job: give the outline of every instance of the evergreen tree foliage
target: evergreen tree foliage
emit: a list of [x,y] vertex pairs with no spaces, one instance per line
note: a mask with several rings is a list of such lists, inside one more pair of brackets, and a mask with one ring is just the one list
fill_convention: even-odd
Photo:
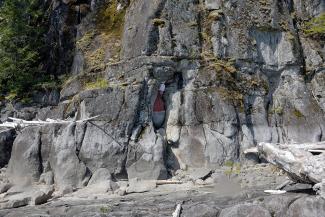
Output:
[[39,0],[5,0],[0,9],[0,89],[1,93],[15,92],[15,93],[20,94],[29,90],[36,83],[41,80],[43,75],[41,62],[42,58],[42,54],[44,47],[44,36],[46,29],[44,28],[45,16]]

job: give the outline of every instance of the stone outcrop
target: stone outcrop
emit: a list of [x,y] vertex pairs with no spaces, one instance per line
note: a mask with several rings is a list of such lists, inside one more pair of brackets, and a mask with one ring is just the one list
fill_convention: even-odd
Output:
[[[17,103],[13,106],[5,105],[1,111],[1,121],[11,116],[45,120],[46,118],[78,120],[100,115],[96,119],[82,124],[60,125],[56,124],[23,129],[14,141],[8,171],[12,180],[26,179],[37,182],[42,175],[42,182],[51,183],[51,178],[46,179],[44,174],[53,173],[54,182],[59,189],[69,191],[86,185],[92,175],[102,168],[108,169],[114,179],[127,178],[164,179],[172,175],[178,168],[217,167],[227,162],[248,161],[242,150],[255,146],[260,142],[285,143],[319,142],[325,139],[324,41],[304,34],[304,22],[324,12],[325,6],[322,0],[308,1],[258,1],[188,0],[122,1],[116,0],[104,1],[53,1],[50,30],[48,40],[59,43],[63,47],[50,49],[54,74],[63,74],[69,71],[74,75],[62,88],[59,98],[55,92],[44,95],[43,104],[34,104],[27,107]],[[160,83],[167,85],[164,97],[166,108],[166,119],[163,128],[157,130],[152,127],[152,108]],[[0,146],[11,139],[5,139]],[[259,160],[251,157],[255,163]]]

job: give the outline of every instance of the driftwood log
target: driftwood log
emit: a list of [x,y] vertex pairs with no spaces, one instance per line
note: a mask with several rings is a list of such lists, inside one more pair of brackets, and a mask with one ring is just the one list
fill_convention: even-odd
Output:
[[244,152],[245,154],[252,153],[257,153],[270,163],[284,170],[293,181],[296,182],[312,184],[321,183],[325,178],[325,142],[318,142],[320,143],[297,144],[283,144],[261,143],[255,148],[249,149]]
[[46,121],[36,120],[38,121],[28,121],[16,118],[9,117],[8,119],[12,121],[10,122],[8,122],[8,121],[1,124],[0,125],[0,129],[1,127],[5,128],[9,128],[20,129],[25,127],[34,126],[44,125],[51,124],[61,124],[70,123],[74,122],[79,123],[93,120],[99,117],[100,116],[97,116],[93,117],[81,120],[73,121],[75,120],[62,120],[46,119]]

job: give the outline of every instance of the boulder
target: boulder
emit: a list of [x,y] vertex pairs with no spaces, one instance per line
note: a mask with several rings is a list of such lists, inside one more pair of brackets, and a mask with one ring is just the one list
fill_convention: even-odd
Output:
[[221,211],[219,217],[262,217],[271,217],[271,215],[268,210],[267,210],[261,206],[257,205],[247,204],[240,204],[224,209]]
[[12,184],[10,183],[1,183],[0,186],[0,194],[7,192],[12,186]]
[[212,170],[207,168],[198,168],[196,169],[195,169],[191,172],[189,176],[190,176],[190,178],[194,181],[200,179],[204,180],[205,179],[212,174]]
[[309,196],[300,198],[292,203],[289,207],[287,212],[285,216],[288,217],[311,217],[309,216],[318,217],[323,217],[325,212],[325,200],[322,198]]
[[218,216],[219,210],[220,209],[210,204],[209,205],[205,204],[196,204],[198,205],[194,205],[188,208],[183,207],[181,216],[188,217],[213,217]]
[[118,189],[118,184],[110,180],[105,180],[107,181],[102,181],[95,184],[89,185],[86,187],[74,193],[74,195],[78,196],[79,197],[92,197],[95,195],[103,194],[112,193]]
[[39,189],[41,190],[34,190],[34,191],[29,194],[31,194],[31,198],[29,204],[32,205],[37,205],[45,203],[51,198],[54,191],[54,187],[52,186],[43,186]]
[[40,177],[39,182],[42,183],[47,184],[45,185],[50,185],[54,184],[54,175],[52,171],[48,171],[50,172],[43,173]]
[[68,99],[71,98],[82,90],[82,86],[81,81],[77,79],[73,79],[73,80],[67,83],[63,88],[60,93],[60,101],[63,101]]
[[105,168],[101,168],[97,170],[96,170],[95,174],[94,172],[91,178],[88,183],[88,186],[107,181],[112,180],[112,178],[111,174],[109,170]]
[[129,180],[129,185],[126,190],[126,193],[140,193],[149,191],[155,189],[157,185],[155,180],[142,180],[137,178],[133,178]]
[[0,208],[6,209],[11,208],[15,208],[28,205],[37,205],[45,203],[49,199],[51,198],[54,191],[54,187],[52,186],[35,186],[27,187],[17,186],[16,189],[21,189],[11,194],[9,193],[3,197],[1,202],[0,200]]
[[29,201],[29,198],[27,197],[23,197],[19,198],[15,198],[17,199],[13,198],[11,199],[6,202],[2,203],[0,203],[0,208],[3,209],[7,209],[16,208],[28,205]]
[[273,213],[273,216],[287,216],[286,213],[290,205],[291,204],[301,196],[297,195],[289,195],[285,194],[283,195],[272,195],[268,197],[265,197],[263,205],[266,209],[270,211],[270,213]]

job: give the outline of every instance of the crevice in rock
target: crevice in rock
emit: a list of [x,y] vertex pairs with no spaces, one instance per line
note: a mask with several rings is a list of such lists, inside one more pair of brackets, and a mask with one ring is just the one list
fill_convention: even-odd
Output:
[[104,129],[106,128],[103,128],[92,121],[89,121],[87,122],[91,124],[103,132],[115,142],[120,146],[123,147],[123,144],[122,144],[113,136]]
[[[157,51],[160,39],[159,28],[159,26],[152,23],[150,26],[149,34],[148,35],[148,39],[146,53],[147,56],[151,56],[153,54]],[[167,0],[162,0],[164,1],[161,1],[154,15],[154,17],[155,19],[159,19],[164,8]]]
[[[206,16],[204,10],[200,10],[198,13],[197,18],[198,24],[199,22],[198,29],[198,34],[199,32],[198,37],[199,41],[200,53],[204,52],[203,51],[203,45],[204,43],[203,34],[199,34],[203,32],[204,22],[204,16]],[[197,4],[200,5],[198,6],[203,8],[204,6],[204,2],[202,2],[198,1]]]
[[176,171],[180,169],[180,165],[177,158],[173,152],[172,149],[171,145],[167,144],[166,148],[166,152],[164,156],[164,160],[167,171],[168,178],[170,178],[174,176]]
[[[251,99],[246,99],[247,101],[248,102],[244,103],[245,109],[244,108],[245,114],[245,120],[247,127],[250,130],[251,136],[252,134],[254,146],[258,145],[257,144],[255,137],[255,133],[253,128],[252,117],[252,105],[251,101],[254,101]],[[238,111],[236,107],[234,106],[236,113],[236,118],[238,118],[237,122],[238,121],[240,121],[238,114]]]
[[148,43],[146,53],[146,55],[150,56],[151,55],[157,51],[160,38],[159,33],[159,27],[154,25],[153,24],[149,32],[148,39]]
[[41,138],[42,136],[41,127],[38,132],[39,136],[38,134],[38,153],[39,167],[39,171],[41,175],[44,171],[43,163],[42,154],[42,145]]
[[240,137],[240,132],[242,132],[241,127],[241,123],[239,115],[239,113],[236,107],[234,107],[236,116],[236,127],[237,131],[236,136],[236,140],[235,142],[237,143],[236,152],[236,159],[240,159],[240,153],[241,151],[240,146],[241,148],[240,144],[240,140],[239,135]]
[[299,199],[301,198],[299,197],[297,197],[295,198],[288,203],[288,210],[292,204]]
[[270,101],[269,97],[265,97],[264,100],[265,104],[265,108],[266,114],[265,113],[267,123],[269,128],[270,127],[271,127],[270,115],[271,99]]
[[[151,106],[149,102],[149,105],[147,105],[148,86],[148,84],[146,80],[144,80],[142,86],[142,87],[139,93],[139,100],[135,114],[134,124],[132,128],[132,132],[137,129],[140,125],[141,126],[142,130],[145,125],[146,120],[144,120],[145,116],[143,113],[146,112],[147,106]],[[139,137],[141,133],[140,131],[139,135]],[[137,140],[137,138],[134,139]],[[151,118],[151,115],[150,116]]]
[[[76,135],[75,134],[76,142],[76,153],[78,157],[80,152],[80,151],[82,147],[83,141],[87,130],[88,124],[86,123],[82,123],[82,132],[81,132],[82,134],[80,140],[81,141],[77,141],[78,136]],[[76,132],[75,132],[76,134],[78,133]]]
[[[307,78],[306,73],[307,75],[305,56],[301,40],[299,32],[299,29],[297,24],[297,20],[296,18],[292,18],[292,21],[294,29],[297,39],[297,48],[299,53],[298,54],[299,63],[301,64],[302,68],[302,72],[305,76],[305,81],[307,81]],[[288,4],[292,7],[289,8],[289,12],[292,14],[294,14],[296,13],[294,5],[295,4],[293,0],[289,0],[290,3]]]

